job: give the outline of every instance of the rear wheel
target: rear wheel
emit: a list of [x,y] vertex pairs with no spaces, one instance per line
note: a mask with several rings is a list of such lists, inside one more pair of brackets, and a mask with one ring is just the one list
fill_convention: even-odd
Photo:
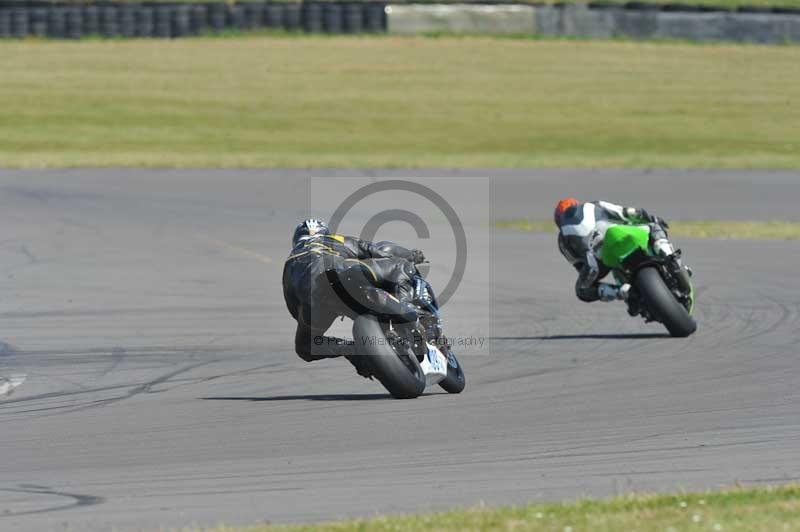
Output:
[[644,299],[648,308],[656,319],[665,325],[670,334],[675,337],[686,337],[695,332],[697,325],[695,321],[689,314],[686,309],[675,297],[664,282],[658,270],[654,267],[650,266],[640,269],[637,273],[635,283],[639,292]]
[[465,387],[465,378],[463,370],[454,354],[448,348],[447,353],[448,362],[447,375],[439,384],[447,393],[456,394],[461,393]]
[[390,393],[393,397],[401,399],[415,398],[423,393],[426,383],[425,376],[416,357],[409,349],[388,339],[382,325],[376,317],[369,314],[357,316],[354,322],[353,333],[357,356],[367,356],[372,373]]

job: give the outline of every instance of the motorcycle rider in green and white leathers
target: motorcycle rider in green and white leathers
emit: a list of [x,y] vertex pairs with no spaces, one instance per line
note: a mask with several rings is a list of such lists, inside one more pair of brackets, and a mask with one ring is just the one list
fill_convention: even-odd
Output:
[[559,229],[558,242],[560,251],[579,273],[575,288],[577,297],[585,302],[623,300],[627,300],[630,287],[628,283],[620,285],[600,282],[611,270],[601,262],[600,254],[606,230],[613,225],[648,225],[650,233],[650,247],[654,253],[667,257],[675,254],[674,248],[669,240],[665,229],[667,225],[663,219],[650,215],[644,208],[626,207],[604,201],[582,202],[572,198],[566,198],[558,202],[554,214],[554,220]]

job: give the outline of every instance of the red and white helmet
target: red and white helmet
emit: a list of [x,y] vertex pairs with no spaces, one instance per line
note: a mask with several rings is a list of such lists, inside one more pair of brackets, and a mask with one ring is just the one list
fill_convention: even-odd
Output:
[[554,211],[554,223],[559,227],[561,227],[562,220],[565,213],[569,210],[579,205],[580,203],[578,200],[572,197],[568,197],[560,200],[557,204]]

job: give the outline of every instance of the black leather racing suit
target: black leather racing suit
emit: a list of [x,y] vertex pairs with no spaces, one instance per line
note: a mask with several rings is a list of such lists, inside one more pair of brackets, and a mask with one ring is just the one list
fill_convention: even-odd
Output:
[[599,299],[610,300],[602,297],[604,293],[615,293],[615,287],[598,282],[608,274],[610,270],[599,260],[599,251],[602,245],[606,230],[613,225],[628,224],[649,225],[651,244],[661,253],[670,256],[674,251],[662,226],[654,221],[659,219],[650,216],[644,209],[626,207],[603,201],[579,203],[575,208],[568,209],[562,219],[558,237],[558,243],[561,253],[579,272],[575,287],[577,298],[590,303]]
[[295,350],[300,357],[307,361],[349,355],[351,350],[342,340],[323,335],[338,316],[352,316],[357,313],[353,301],[344,301],[341,292],[336,291],[330,282],[334,279],[355,279],[362,290],[352,291],[353,295],[367,299],[371,307],[378,305],[387,314],[399,316],[409,320],[415,319],[417,307],[406,302],[413,290],[412,277],[418,273],[415,264],[424,258],[420,252],[387,242],[373,243],[353,237],[338,235],[320,235],[303,238],[293,249],[285,264],[283,274],[283,293],[288,310],[297,321],[295,340]]

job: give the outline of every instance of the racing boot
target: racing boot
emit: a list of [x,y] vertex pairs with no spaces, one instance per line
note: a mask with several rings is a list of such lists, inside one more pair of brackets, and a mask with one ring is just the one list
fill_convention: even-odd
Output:
[[598,283],[598,296],[601,301],[608,302],[616,300],[627,300],[630,289],[630,285],[626,283],[625,285],[618,286],[607,283]]
[[351,354],[349,355],[345,355],[345,357],[354,367],[359,375],[365,378],[372,380],[372,376],[373,376],[369,362],[369,357],[357,354]]
[[315,338],[316,342],[324,341],[325,348],[321,350],[319,344],[315,346],[315,350],[320,358],[334,358],[343,357],[349,361],[354,367],[359,375],[366,378],[372,379],[372,372],[370,368],[368,357],[358,354],[356,351],[354,342],[334,337],[323,336]]

